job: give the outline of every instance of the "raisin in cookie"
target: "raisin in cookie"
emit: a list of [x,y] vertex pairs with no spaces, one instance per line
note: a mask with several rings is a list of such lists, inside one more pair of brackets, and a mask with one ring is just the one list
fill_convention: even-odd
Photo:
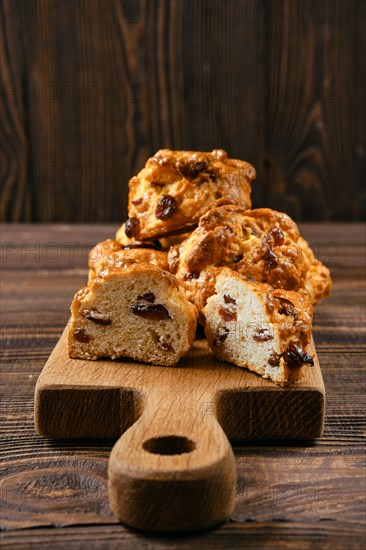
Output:
[[215,293],[209,298],[203,311],[206,319],[205,331],[210,348],[218,359],[230,362],[250,370],[283,386],[298,379],[303,365],[313,365],[312,357],[306,351],[311,341],[313,309],[308,300],[298,293],[273,288],[266,284],[250,281],[246,277],[224,267],[216,276]]
[[68,347],[70,357],[93,360],[103,357],[111,358],[126,357],[158,365],[173,366],[191,347],[195,336],[197,313],[195,306],[189,302],[179,288],[175,276],[151,264],[126,263],[119,266],[104,269],[85,287],[77,292],[71,306],[72,317],[69,328]]
[[146,248],[167,251],[169,251],[170,247],[175,245],[180,244],[191,234],[191,231],[163,237],[159,239],[141,240],[134,239],[133,237],[131,238],[126,235],[125,228],[126,224],[125,223],[117,230],[116,237],[116,241],[120,243],[125,249],[142,248]]
[[159,237],[196,224],[201,216],[213,207],[222,204],[237,204],[245,208],[251,208],[251,188],[250,183],[257,176],[254,167],[247,162],[228,158],[224,150],[214,150],[210,152],[176,151],[162,149],[149,159],[143,169],[129,183],[128,219],[125,224],[124,229],[127,237],[141,240]]
[[291,218],[285,214],[265,208],[250,210],[246,210],[234,205],[225,205],[211,210],[201,217],[198,228],[180,245],[172,248],[168,255],[169,266],[184,289],[189,300],[201,310],[204,306],[208,297],[213,294],[217,269],[226,266],[257,281],[267,283],[276,288],[283,288],[289,290],[297,290],[304,287],[306,272],[305,262],[301,248],[297,242],[299,237],[298,228]]
[[152,249],[161,250],[165,247],[162,246],[161,240],[155,239],[138,240],[133,237],[129,237],[126,233],[126,222],[120,226],[116,233],[115,240],[121,244],[124,248],[129,249],[147,248]]

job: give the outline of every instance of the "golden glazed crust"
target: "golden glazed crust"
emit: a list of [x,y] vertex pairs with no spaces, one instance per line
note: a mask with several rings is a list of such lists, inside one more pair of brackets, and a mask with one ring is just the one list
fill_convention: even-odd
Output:
[[300,236],[298,243],[302,249],[307,269],[305,285],[306,292],[312,304],[315,305],[322,299],[330,294],[332,286],[332,282],[329,269],[316,258],[308,243],[304,238]]
[[[308,347],[311,341],[312,327],[313,307],[307,298],[301,294],[297,292],[280,289],[274,289],[268,285],[264,285],[268,287],[264,298],[267,311],[270,316],[272,324],[277,325],[281,340],[287,344],[291,341],[296,341],[304,350]],[[257,283],[257,293],[261,293],[260,283]]]
[[158,267],[166,271],[169,271],[167,260],[167,253],[162,251],[148,248],[124,248],[119,242],[109,239],[99,243],[90,251],[88,263],[90,268],[89,279],[90,281],[103,270],[107,268],[119,267],[123,264],[142,264],[140,263],[151,264]]
[[298,228],[291,218],[285,214],[265,208],[253,210],[246,210],[234,205],[225,205],[211,210],[201,218],[197,229],[180,245],[171,249],[168,256],[169,266],[184,289],[188,298],[201,310],[209,296],[213,294],[217,269],[226,266],[257,281],[268,283],[274,288],[283,288],[287,290],[298,290],[304,286],[306,271],[305,261],[300,247],[297,243],[299,236]]
[[162,149],[148,160],[143,170],[129,181],[129,197],[128,212],[129,216],[125,229],[129,238],[144,239],[159,237],[196,224],[201,216],[211,208],[223,204],[238,204],[245,208],[251,208],[251,188],[250,183],[257,176],[254,167],[247,162],[229,158],[224,150],[214,150],[210,152],[176,151]]

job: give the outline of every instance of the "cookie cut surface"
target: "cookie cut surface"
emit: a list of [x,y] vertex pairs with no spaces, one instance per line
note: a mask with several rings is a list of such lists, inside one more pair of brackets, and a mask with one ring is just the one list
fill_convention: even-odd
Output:
[[210,348],[218,359],[229,362],[248,369],[283,386],[299,379],[303,365],[313,365],[312,357],[306,351],[311,341],[313,308],[306,298],[296,292],[270,288],[269,285],[247,280],[244,276],[224,267],[216,276],[215,293],[209,298],[203,311],[206,320],[205,331]]
[[157,365],[172,366],[191,348],[196,330],[197,311],[180,290],[174,276],[158,267],[145,263],[122,263],[117,267],[108,267],[98,273],[84,288],[77,292],[71,306],[72,318],[70,324],[68,339],[69,357],[93,360],[104,357],[110,358],[127,357]]

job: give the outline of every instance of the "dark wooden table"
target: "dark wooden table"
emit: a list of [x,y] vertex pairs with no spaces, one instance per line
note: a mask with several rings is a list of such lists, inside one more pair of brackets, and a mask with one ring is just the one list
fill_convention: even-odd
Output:
[[69,316],[68,308],[74,293],[86,281],[86,254],[92,244],[113,234],[116,228],[105,225],[12,225],[2,226],[2,319],[1,323],[2,363],[1,385],[2,403],[2,524],[3,548],[132,548],[136,549],[179,548],[243,548],[361,548],[365,539],[364,513],[365,509],[364,429],[365,363],[364,253],[365,227],[359,224],[308,224],[301,227],[318,255],[331,269],[334,281],[333,295],[317,307],[314,320],[314,335],[327,392],[325,433],[317,442],[245,442],[235,447],[238,477],[236,507],[231,519],[210,532],[180,536],[160,536],[137,533],[117,523],[108,507],[107,488],[107,463],[113,440],[48,440],[36,435],[33,424],[33,394],[36,381]]

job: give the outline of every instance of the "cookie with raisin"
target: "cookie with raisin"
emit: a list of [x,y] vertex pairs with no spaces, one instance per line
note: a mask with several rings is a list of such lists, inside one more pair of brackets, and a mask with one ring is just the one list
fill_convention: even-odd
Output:
[[184,232],[199,222],[200,217],[213,207],[224,204],[236,204],[246,208],[251,208],[251,183],[256,177],[255,169],[249,162],[229,158],[224,150],[214,150],[210,152],[178,151],[163,149],[147,160],[145,167],[129,182],[128,218],[122,229],[127,237],[139,240],[153,239],[180,231]]
[[300,379],[304,367],[313,366],[313,359],[308,352],[311,339],[313,307],[305,297],[297,292],[280,289],[273,289],[270,285],[249,280],[244,276],[228,268],[222,268],[217,275],[215,285],[215,293],[208,299],[203,311],[206,320],[205,331],[210,348],[217,358],[251,370],[264,378],[268,378],[277,384],[285,386]]
[[174,366],[191,348],[196,332],[197,310],[186,298],[180,289],[174,276],[158,267],[145,263],[132,263],[122,262],[119,266],[104,267],[84,288],[77,292],[71,306],[72,317],[69,325],[68,342],[69,357],[91,360],[102,358],[112,358],[126,357],[152,364],[166,366]]

